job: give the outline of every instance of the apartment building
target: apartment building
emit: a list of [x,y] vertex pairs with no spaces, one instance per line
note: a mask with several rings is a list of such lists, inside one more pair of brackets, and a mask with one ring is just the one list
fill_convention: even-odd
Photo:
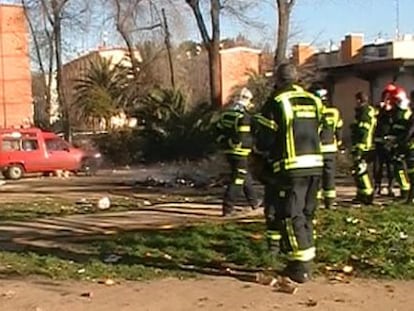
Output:
[[0,127],[14,127],[27,126],[31,124],[33,120],[33,109],[31,83],[31,77],[29,51],[28,34],[28,30],[23,9],[20,5],[4,4],[0,4]]

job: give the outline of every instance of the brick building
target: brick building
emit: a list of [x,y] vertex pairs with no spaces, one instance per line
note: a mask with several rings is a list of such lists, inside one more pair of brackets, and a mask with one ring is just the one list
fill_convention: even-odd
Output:
[[[131,62],[129,58],[129,53],[126,48],[118,47],[102,47],[91,51],[63,65],[62,70],[63,90],[65,94],[65,99],[71,106],[75,100],[75,90],[76,80],[81,79],[91,66],[91,62],[100,58],[108,59],[114,65],[121,64],[126,67],[131,66]],[[51,103],[50,112],[50,122],[52,123],[59,119],[59,107],[57,101],[57,93],[54,91],[54,97]],[[141,54],[137,50],[134,55],[138,61],[142,62]],[[113,116],[115,125],[122,121],[119,120],[120,116]],[[56,84],[54,79],[52,89],[56,90]],[[106,125],[102,126],[106,128]]]
[[385,42],[380,40],[372,44],[364,44],[363,34],[349,34],[342,40],[338,49],[326,52],[319,52],[312,46],[306,44],[294,45],[292,53],[292,60],[300,67],[313,64],[320,75],[321,80],[329,90],[332,102],[341,110],[345,122],[345,140],[349,140],[349,126],[354,117],[354,109],[355,103],[354,96],[356,92],[363,91],[367,93],[374,104],[379,102],[383,87],[388,83],[395,80],[397,84],[403,87],[409,92],[414,88],[414,37],[405,35],[401,38]]
[[31,78],[30,63],[28,41],[28,32],[24,12],[22,7],[18,5],[4,4],[0,4],[0,127],[7,127],[29,125],[33,119],[33,109],[31,87]]
[[234,48],[223,49],[220,51],[221,65],[222,101],[223,105],[227,103],[233,93],[235,88],[246,83],[249,77],[249,71],[259,72],[260,68],[260,62],[261,52],[260,50],[244,47],[232,47]]

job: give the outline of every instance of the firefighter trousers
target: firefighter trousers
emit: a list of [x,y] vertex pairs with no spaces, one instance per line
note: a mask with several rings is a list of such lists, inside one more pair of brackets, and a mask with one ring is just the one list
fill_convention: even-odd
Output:
[[258,204],[257,200],[253,186],[253,182],[252,177],[248,169],[248,161],[247,157],[228,156],[227,160],[230,166],[231,172],[231,176],[229,184],[228,184],[224,195],[223,204],[223,213],[228,213],[233,211],[235,203],[242,190],[249,204],[254,207]]
[[406,162],[408,179],[409,181],[410,187],[408,195],[407,202],[411,204],[414,203],[414,155],[414,149],[410,149],[407,151],[406,158]]
[[293,177],[279,178],[273,183],[265,186],[265,213],[267,229],[267,236],[270,246],[274,245],[278,242],[281,252],[288,255],[288,260],[294,262],[310,262],[315,256],[313,221],[315,211],[317,204],[317,194],[320,183],[320,176],[305,176],[303,177]]
[[336,198],[335,180],[336,166],[336,153],[323,153],[323,162],[322,185],[322,197],[324,198],[324,202],[326,207],[330,206]]
[[372,202],[374,191],[370,178],[368,170],[368,164],[369,158],[367,153],[362,157],[354,159],[354,165],[353,174],[357,190],[357,194],[356,198],[363,203],[367,204],[371,204]]
[[405,199],[408,194],[408,192],[410,188],[410,184],[408,178],[404,160],[402,155],[398,155],[394,157],[393,162],[395,178],[398,185],[400,189],[401,197]]
[[382,182],[383,177],[383,173],[384,165],[386,168],[386,176],[388,183],[387,185],[389,189],[392,189],[394,180],[394,174],[392,162],[392,156],[391,151],[383,145],[385,144],[377,143],[375,147],[374,175],[375,187],[380,190]]

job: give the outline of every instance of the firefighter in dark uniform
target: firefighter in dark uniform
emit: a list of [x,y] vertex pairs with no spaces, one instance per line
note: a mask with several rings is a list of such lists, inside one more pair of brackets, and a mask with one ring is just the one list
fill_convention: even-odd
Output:
[[271,193],[264,194],[267,200],[273,200],[273,209],[269,210],[275,214],[265,216],[274,223],[267,222],[268,228],[277,239],[277,232],[280,232],[280,250],[287,255],[289,261],[283,273],[295,281],[302,283],[309,280],[311,265],[316,253],[313,234],[313,218],[317,203],[317,195],[323,164],[323,160],[320,148],[319,128],[322,116],[322,102],[317,97],[295,84],[297,80],[296,68],[290,64],[286,63],[280,65],[276,71],[276,88],[272,95],[262,108],[261,115],[258,119],[260,126],[256,139],[256,148],[265,154],[268,162],[272,164],[272,177],[274,181],[266,190]]
[[388,140],[391,132],[392,122],[392,111],[391,96],[397,87],[393,84],[389,84],[385,88],[382,94],[382,99],[379,105],[377,113],[377,124],[374,136],[375,148],[374,175],[375,190],[376,194],[381,195],[382,193],[382,179],[384,166],[386,167],[387,187],[387,195],[393,197],[394,195],[393,191],[394,173],[392,163],[392,157],[391,146]]
[[[411,114],[409,120],[405,139],[402,141],[402,145],[406,147],[406,155],[407,173],[410,184],[410,188],[407,200],[407,204],[414,204],[414,146],[414,114]],[[411,111],[413,110],[414,100],[414,89],[410,94],[410,107]]]
[[390,139],[393,143],[393,161],[395,177],[400,189],[400,200],[407,200],[409,195],[410,183],[407,175],[405,159],[408,149],[401,142],[405,141],[409,124],[409,120],[412,114],[409,105],[409,100],[406,93],[402,88],[398,87],[392,97],[393,103],[393,122],[390,135]]
[[320,88],[313,92],[319,97],[324,105],[323,110],[323,120],[320,134],[321,144],[321,151],[323,155],[324,164],[322,178],[322,191],[321,196],[324,201],[324,205],[326,209],[330,209],[334,205],[336,197],[335,181],[336,167],[336,156],[338,149],[342,144],[342,132],[343,122],[339,110],[330,104],[327,97],[328,93],[326,89]]
[[368,96],[362,92],[358,92],[355,96],[357,105],[355,109],[355,120],[351,127],[352,152],[353,160],[353,175],[355,180],[357,191],[356,197],[353,201],[354,203],[370,205],[373,201],[374,190],[368,173],[368,164],[371,160],[373,149],[373,139],[376,123],[376,114],[375,110],[368,102]]
[[234,204],[242,189],[248,202],[253,209],[259,208],[260,204],[256,197],[252,182],[252,178],[248,168],[248,159],[252,146],[251,123],[252,117],[248,111],[251,107],[252,94],[247,88],[243,88],[237,101],[227,110],[223,112],[217,124],[217,128],[219,133],[217,140],[219,144],[224,147],[224,151],[231,170],[231,179],[224,194],[223,205],[223,216],[231,216],[235,214]]

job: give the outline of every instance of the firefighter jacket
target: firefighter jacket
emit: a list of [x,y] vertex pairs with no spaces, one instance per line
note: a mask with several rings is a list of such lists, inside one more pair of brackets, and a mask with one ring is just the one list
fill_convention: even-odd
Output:
[[394,144],[396,153],[402,154],[406,152],[406,150],[414,148],[413,143],[408,143],[411,141],[407,141],[407,136],[409,132],[410,128],[410,121],[412,114],[411,109],[402,109],[396,106],[393,115],[393,123],[391,129],[390,135],[391,139],[395,142]]
[[322,117],[322,103],[320,99],[296,85],[290,85],[275,91],[274,95],[266,102],[256,119],[259,124],[256,134],[256,148],[260,151],[266,154],[268,159],[272,163],[273,173],[277,175],[280,174],[291,176],[298,176],[321,175],[323,164],[323,160],[320,149],[320,145],[319,128]]
[[252,146],[251,123],[252,117],[244,110],[227,110],[222,113],[216,125],[218,132],[217,141],[224,150],[225,154],[241,157],[246,157],[250,154]]
[[373,143],[374,133],[376,125],[376,112],[374,108],[367,103],[365,103],[355,109],[355,120],[351,127],[352,151],[354,155],[360,155],[365,152],[373,150]]
[[374,136],[374,142],[377,144],[386,144],[386,140],[389,135],[390,135],[393,121],[392,118],[392,110],[387,110],[382,107],[378,109],[377,116],[377,123]]
[[338,109],[334,107],[328,107],[324,106],[323,111],[323,117],[321,129],[320,133],[321,147],[321,153],[334,153],[338,151],[338,146],[342,145],[342,132],[343,122]]

